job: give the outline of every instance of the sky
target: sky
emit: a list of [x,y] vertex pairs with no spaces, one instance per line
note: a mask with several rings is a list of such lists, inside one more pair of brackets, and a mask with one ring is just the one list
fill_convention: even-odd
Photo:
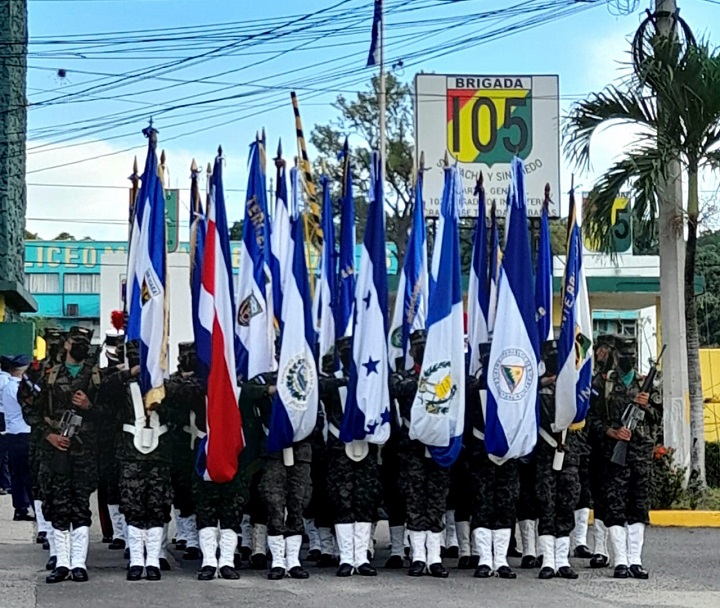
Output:
[[[274,152],[279,137],[289,158],[295,146],[294,120],[289,91],[297,90],[305,132],[338,116],[331,104],[340,93],[348,97],[368,87],[374,68],[365,68],[372,24],[372,0],[307,0],[303,2],[234,0],[29,0],[28,141],[28,230],[50,239],[63,231],[100,240],[125,239],[129,179],[135,154],[142,171],[147,146],[142,133],[152,115],[162,149],[166,149],[170,188],[181,188],[181,239],[187,236],[189,167],[194,157],[202,168],[212,161],[220,144],[226,160],[225,181],[229,221],[242,218],[248,147],[260,129],[266,128],[269,150]],[[625,0],[596,3],[549,0],[386,0],[386,59],[400,80],[411,82],[419,71],[442,74],[559,75],[561,115],[574,102],[600,89],[620,75],[629,58],[630,39],[645,14],[649,0]],[[697,36],[720,41],[720,4],[714,0],[679,0],[680,11]],[[593,141],[593,174],[576,176],[576,185],[586,190],[633,135],[616,128]],[[502,31],[528,17],[529,8],[553,4],[553,20],[516,33]],[[572,171],[564,160],[561,165],[561,190],[568,190]]]

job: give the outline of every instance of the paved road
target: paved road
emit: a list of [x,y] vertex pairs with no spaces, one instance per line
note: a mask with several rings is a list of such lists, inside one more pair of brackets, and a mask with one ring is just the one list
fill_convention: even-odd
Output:
[[[65,583],[53,586],[44,584],[46,554],[39,546],[31,544],[32,532],[30,524],[12,523],[8,497],[0,497],[0,608],[182,608],[203,605],[215,607],[262,606],[289,608],[362,608],[366,607],[419,608],[517,608],[720,608],[720,577],[717,572],[720,559],[720,530],[682,529],[655,529],[648,532],[646,566],[653,572],[650,581],[616,581],[609,577],[610,571],[591,571],[581,562],[575,563],[581,577],[576,581],[538,581],[535,573],[520,571],[517,581],[473,580],[471,573],[452,570],[449,580],[411,579],[402,572],[381,572],[376,580],[356,577],[346,580],[337,579],[332,572],[309,567],[312,578],[307,581],[267,581],[261,573],[242,569],[240,580],[199,583],[195,578],[196,565],[174,560],[172,572],[163,573],[163,580],[157,583],[129,583],[125,581],[125,565],[121,557],[99,543],[98,531],[94,529],[94,539],[89,560],[91,581],[85,584]],[[378,563],[385,562],[387,536],[380,530],[378,544]]]

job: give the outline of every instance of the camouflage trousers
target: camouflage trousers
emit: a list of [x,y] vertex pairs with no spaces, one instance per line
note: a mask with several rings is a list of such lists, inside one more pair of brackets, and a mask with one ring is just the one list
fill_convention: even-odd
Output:
[[242,475],[238,473],[232,481],[225,483],[217,483],[206,481],[195,475],[193,479],[193,494],[196,506],[197,529],[219,526],[223,529],[233,529],[238,535],[241,531],[241,525],[243,514],[243,508],[247,500],[247,487]]
[[333,513],[333,523],[338,524],[360,522],[372,522],[376,520],[381,490],[377,450],[377,446],[369,444],[369,453],[364,459],[358,462],[352,460],[346,455],[344,445],[336,441],[328,451],[328,493]]
[[305,517],[315,520],[315,526],[329,528],[333,525],[332,512],[329,502],[327,487],[328,468],[326,451],[324,447],[313,447],[312,453],[311,472],[311,477],[312,489],[310,501],[305,510]]
[[423,443],[412,441],[403,455],[403,467],[402,474],[407,516],[406,525],[409,530],[418,531],[442,532],[445,526],[444,520],[450,483],[450,469],[442,467],[432,458],[426,456],[426,449]]
[[34,498],[42,501],[41,467],[43,459],[46,459],[49,451],[40,445],[40,441],[44,441],[35,433],[31,432],[29,451],[29,459],[30,471],[32,479],[32,490]]
[[260,495],[260,484],[262,479],[263,471],[262,469],[253,474],[249,483],[249,496],[243,511],[248,513],[253,525],[258,524],[267,525],[268,515],[266,506]]
[[595,448],[590,452],[588,465],[589,485],[594,513],[594,518],[604,522],[606,515],[605,483],[606,471],[605,469],[607,460],[600,449]]
[[511,528],[515,525],[516,515],[516,507],[519,494],[519,482],[517,460],[511,460],[499,466],[489,460],[483,441],[473,440],[467,448],[467,454],[471,480],[472,506],[471,525],[473,529],[479,528],[498,529]]
[[98,455],[99,467],[99,488],[103,488],[107,500],[107,504],[112,505],[118,505],[120,501],[120,462],[115,453],[115,449],[107,451],[100,451]]
[[173,455],[173,463],[171,471],[171,481],[173,496],[172,500],[174,508],[179,510],[181,517],[189,517],[195,514],[196,507],[194,501],[192,480],[195,474],[194,469],[194,462],[192,458],[187,458],[188,454],[175,452]]
[[382,462],[380,466],[380,476],[382,488],[382,502],[387,514],[390,526],[404,526],[406,518],[405,498],[402,485],[402,472],[400,450],[399,446],[391,440],[383,446],[381,452]]
[[590,472],[590,454],[584,454],[580,457],[578,471],[579,491],[579,495],[576,509],[592,508],[592,498]]
[[455,522],[466,522],[470,521],[471,513],[471,497],[468,489],[471,483],[470,477],[469,464],[464,449],[450,469],[450,486],[447,503],[447,510],[455,510]]
[[566,455],[562,470],[557,472],[553,468],[555,449],[541,438],[538,442],[534,455],[535,467],[535,494],[537,498],[538,514],[538,534],[559,537],[568,537],[575,525],[574,512],[578,502],[580,486],[579,482],[577,460]]
[[638,459],[634,460],[628,459],[626,466],[619,466],[607,460],[605,461],[606,471],[604,487],[605,512],[603,520],[606,526],[622,526],[626,524],[642,523],[649,524],[650,496],[650,487],[652,468],[651,456],[645,460]]
[[172,491],[170,477],[170,464],[156,461],[134,461],[128,460],[120,462],[120,512],[124,515],[128,525],[141,529],[147,529],[163,526],[170,521],[170,514],[172,503]]
[[519,521],[530,520],[536,520],[538,517],[538,504],[536,492],[536,467],[534,454],[526,460],[518,460],[517,465],[519,484],[519,492],[516,510],[516,516]]
[[45,458],[41,458],[40,467],[40,473],[43,504],[43,513],[46,519],[52,523],[54,528],[60,530],[66,530],[91,525],[92,519],[90,504],[90,497],[97,488],[97,466],[95,458],[89,454],[81,458],[69,456],[69,467],[66,472],[57,472],[53,466],[54,449],[53,452],[44,452]]
[[281,458],[269,458],[265,465],[259,488],[262,499],[265,504],[268,515],[267,523],[269,536],[294,536],[302,534],[304,530],[303,513],[310,501],[312,491],[311,468],[311,446],[306,442],[293,445],[294,457],[294,464],[290,467],[286,466]]

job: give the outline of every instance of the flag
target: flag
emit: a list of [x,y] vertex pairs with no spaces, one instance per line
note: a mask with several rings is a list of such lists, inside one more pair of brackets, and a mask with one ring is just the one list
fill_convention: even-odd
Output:
[[490,265],[489,271],[490,275],[490,283],[488,313],[488,331],[491,337],[494,330],[497,308],[498,284],[502,261],[502,252],[500,248],[499,233],[496,214],[496,207],[494,202],[491,207],[491,232],[490,236],[491,242]]
[[511,170],[514,187],[507,229],[507,244],[503,258],[498,285],[497,317],[503,321],[495,325],[488,367],[488,387],[486,415],[485,444],[490,458],[498,464],[527,455],[533,450],[537,439],[537,400],[539,345],[538,329],[535,314],[532,262],[527,219],[523,165],[517,156],[512,162]]
[[274,317],[273,326],[278,333],[281,329],[282,309],[282,301],[285,283],[292,268],[292,248],[290,222],[290,216],[288,210],[288,196],[286,179],[285,164],[281,157],[281,149],[279,145],[278,152],[276,182],[275,205],[272,221],[270,240],[271,244],[270,251],[270,266],[271,274],[273,313]]
[[536,315],[540,342],[554,339],[553,324],[553,260],[551,248],[547,200],[543,205],[540,227],[535,290]]
[[461,449],[464,424],[466,375],[465,371],[464,324],[460,249],[459,242],[459,215],[463,204],[462,181],[458,167],[445,167],[445,183],[438,226],[432,258],[427,323],[427,344],[420,374],[418,389],[411,411],[410,439],[418,440],[426,445],[435,461],[443,467],[449,467],[454,463]]
[[166,284],[166,235],[165,202],[162,184],[157,172],[158,162],[156,151],[157,131],[149,127],[142,132],[149,138],[149,147],[141,185],[136,201],[134,221],[128,255],[127,284],[127,300],[129,304],[126,340],[140,340],[140,368],[139,383],[146,405],[161,402],[165,395],[164,383],[168,375],[168,314]]
[[476,224],[473,244],[472,261],[469,280],[468,293],[468,329],[469,361],[468,374],[475,376],[481,367],[479,347],[480,344],[489,342],[490,275],[489,270],[485,196],[484,188],[480,185],[478,189],[478,216]]
[[[273,400],[267,446],[269,453],[291,447],[293,443],[307,438],[315,427],[317,422],[319,393],[317,368],[314,353],[316,339],[312,316],[308,273],[306,264],[303,220],[298,211],[298,200],[294,199],[291,213],[291,232],[289,246],[284,250],[289,260],[281,260],[281,265],[289,270],[284,283],[282,310],[282,328],[277,389]],[[292,168],[291,173],[292,192],[297,192],[296,185],[301,185],[297,168]]]
[[343,190],[341,202],[341,229],[338,298],[335,323],[335,329],[338,337],[347,337],[352,335],[353,327],[353,310],[355,294],[355,250],[356,246],[355,227],[355,208],[348,142],[346,138],[342,154],[343,162]]
[[379,65],[381,59],[380,54],[380,47],[381,41],[380,39],[383,15],[383,5],[382,0],[374,0],[374,9],[370,48],[367,61],[366,67],[369,67]]
[[562,317],[558,349],[558,374],[556,384],[556,414],[552,429],[556,432],[564,430],[572,423],[583,421],[588,413],[592,378],[592,322],[582,256],[582,239],[581,228],[577,221],[574,196],[571,191],[566,268],[563,282],[562,301]]
[[198,373],[202,378],[207,379],[210,363],[210,334],[205,330],[200,322],[198,313],[202,283],[202,271],[206,236],[207,224],[202,205],[198,184],[199,169],[193,160],[191,171],[190,209],[190,280],[193,330],[198,362]]
[[410,334],[415,330],[424,329],[427,311],[428,286],[426,232],[422,194],[423,176],[421,167],[417,177],[413,221],[407,243],[404,261],[399,280],[393,318],[388,338],[389,363],[392,369],[396,370],[396,360],[402,356],[405,360],[404,369],[412,368],[412,358],[408,356]]
[[352,354],[347,400],[340,432],[340,440],[347,444],[355,440],[365,440],[371,443],[382,444],[387,441],[390,431],[389,369],[386,338],[387,328],[388,291],[385,246],[385,222],[383,168],[380,155],[374,151],[372,158],[368,213],[355,296],[355,303]]
[[237,365],[239,374],[245,381],[274,369],[274,333],[270,263],[270,240],[271,236],[262,163],[263,152],[261,143],[257,140],[251,144],[249,171],[242,239],[240,243],[237,300],[236,330],[240,343]]
[[319,353],[320,362],[335,344],[336,332],[334,314],[337,303],[337,257],[335,245],[335,230],[333,218],[333,209],[330,194],[330,180],[324,174],[321,179],[321,185],[323,189],[322,228],[324,239],[320,262],[320,277],[315,291],[313,305],[313,318],[318,335]]

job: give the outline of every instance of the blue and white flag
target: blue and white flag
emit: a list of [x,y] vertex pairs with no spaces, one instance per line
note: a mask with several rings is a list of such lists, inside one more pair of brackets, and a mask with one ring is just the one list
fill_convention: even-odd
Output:
[[238,375],[247,380],[275,369],[274,348],[275,335],[270,266],[270,239],[271,235],[262,162],[264,155],[261,143],[257,140],[250,146],[249,173],[242,238],[240,245],[237,296],[236,331],[241,344],[238,353]]
[[355,217],[355,206],[353,192],[352,176],[348,143],[346,138],[342,154],[343,160],[343,187],[341,203],[341,236],[340,243],[339,276],[335,325],[336,334],[338,338],[352,336],[353,326],[353,315],[355,295],[355,252],[356,248]]
[[469,358],[468,375],[476,376],[481,367],[479,345],[489,342],[490,273],[489,269],[485,195],[484,188],[480,185],[478,189],[478,216],[475,229],[472,258],[468,289],[468,334]]
[[201,296],[203,264],[207,227],[207,219],[204,213],[198,185],[199,171],[194,161],[191,174],[190,211],[190,278],[193,330],[197,356],[199,374],[203,379],[208,377],[211,358],[211,334],[201,325],[199,317],[199,305]]
[[498,464],[528,455],[535,447],[538,431],[537,401],[538,365],[540,346],[535,310],[532,261],[527,218],[523,165],[517,156],[512,162],[512,177],[514,185],[507,230],[507,244],[503,258],[498,287],[497,318],[503,321],[495,325],[488,367],[488,388],[485,427],[485,445],[491,459]]
[[[284,284],[282,308],[282,329],[277,388],[273,401],[267,445],[268,451],[272,452],[291,447],[295,443],[308,437],[315,427],[317,422],[319,393],[317,368],[314,353],[316,337],[313,325],[310,293],[303,232],[303,221],[298,211],[298,201],[294,200],[292,207],[290,245],[285,252],[290,259],[281,261],[281,266],[289,270]],[[291,181],[295,193],[300,182],[297,168],[292,168]]]
[[324,174],[321,179],[321,186],[323,190],[322,224],[323,236],[323,247],[320,260],[320,274],[316,287],[313,303],[313,316],[315,327],[318,333],[319,355],[320,361],[335,346],[336,332],[334,315],[337,302],[337,257],[335,243],[335,230],[333,218],[333,210],[330,192],[330,180]]
[[394,372],[398,358],[404,358],[404,369],[409,369],[414,365],[409,353],[410,334],[416,330],[425,329],[428,293],[428,277],[426,231],[422,191],[423,185],[423,171],[421,166],[417,177],[413,221],[407,243],[404,261],[399,280],[393,318],[388,338],[389,363]]
[[497,310],[498,285],[502,262],[502,251],[500,247],[499,232],[496,213],[496,207],[494,202],[491,207],[491,229],[490,240],[491,244],[490,263],[489,269],[490,279],[489,301],[488,308],[488,331],[490,336],[493,335]]
[[276,186],[275,205],[272,220],[272,231],[270,239],[271,245],[271,258],[270,262],[272,281],[274,324],[276,331],[281,331],[282,307],[282,300],[286,281],[292,267],[292,246],[290,222],[290,214],[288,210],[288,196],[285,167],[284,163],[281,161],[276,174]]
[[554,339],[553,324],[553,260],[551,247],[547,200],[543,205],[540,228],[535,289],[536,315],[538,325],[539,337],[541,342]]
[[454,463],[461,449],[464,425],[466,373],[465,368],[464,322],[459,234],[459,216],[463,203],[462,179],[458,167],[445,167],[445,183],[441,207],[441,213],[434,245],[430,278],[429,303],[427,322],[427,344],[420,374],[417,393],[411,411],[410,439],[417,440],[425,444],[436,462],[446,468]]
[[556,412],[553,430],[558,433],[573,424],[585,420],[589,407],[592,378],[592,321],[582,255],[583,248],[581,228],[577,221],[577,215],[573,193],[571,191],[567,255],[562,297],[562,317],[558,349],[558,374],[556,384]]
[[339,438],[346,444],[356,440],[383,445],[389,437],[390,427],[389,369],[386,337],[387,329],[388,291],[385,246],[385,223],[383,165],[379,154],[374,151],[372,158],[368,213],[355,296],[355,306],[351,364],[347,400]]
[[380,56],[380,47],[381,41],[380,39],[383,15],[383,4],[382,0],[374,0],[374,9],[370,48],[366,67],[379,65],[381,59]]
[[128,319],[126,340],[140,340],[140,369],[139,382],[146,406],[160,403],[165,395],[164,381],[168,376],[168,336],[169,322],[166,287],[167,272],[166,259],[166,235],[165,198],[162,184],[157,172],[158,162],[156,151],[157,133],[151,126],[142,132],[149,138],[148,152],[140,189],[137,196],[131,240],[128,255],[127,282]]

